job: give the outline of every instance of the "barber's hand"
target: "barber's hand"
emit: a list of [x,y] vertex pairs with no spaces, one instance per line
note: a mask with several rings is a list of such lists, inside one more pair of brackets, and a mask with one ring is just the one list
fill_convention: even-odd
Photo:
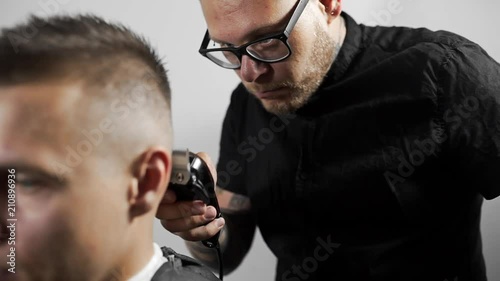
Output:
[[[204,202],[199,200],[195,201],[177,201],[175,193],[171,190],[167,190],[162,201],[159,206],[156,216],[158,218],[165,229],[189,241],[199,241],[207,239],[215,235],[225,224],[223,217],[214,220],[217,214],[216,209],[212,206],[207,206]],[[210,158],[206,153],[201,152],[196,154],[206,162],[213,177],[216,183],[217,176],[215,168]]]

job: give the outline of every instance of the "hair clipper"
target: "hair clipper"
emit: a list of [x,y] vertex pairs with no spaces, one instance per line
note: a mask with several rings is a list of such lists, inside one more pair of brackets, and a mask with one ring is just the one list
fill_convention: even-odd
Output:
[[[214,180],[206,163],[198,156],[188,150],[174,150],[172,154],[173,163],[172,168],[172,172],[168,189],[175,191],[178,201],[189,201],[200,200],[214,207],[217,212],[216,218],[222,217],[215,192]],[[201,242],[209,248],[217,247],[220,231],[217,234],[210,238]]]

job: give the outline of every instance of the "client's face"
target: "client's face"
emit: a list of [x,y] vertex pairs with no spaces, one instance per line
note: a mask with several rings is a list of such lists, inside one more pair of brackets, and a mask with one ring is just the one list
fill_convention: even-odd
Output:
[[[103,140],[98,141],[97,135],[91,136],[99,128],[86,109],[82,90],[76,85],[41,84],[6,87],[0,87],[0,158],[1,216],[2,232],[0,248],[0,280],[120,280],[120,269],[113,269],[123,251],[121,247],[128,219],[128,212],[126,188],[123,188],[127,171],[121,171],[102,150]],[[15,179],[15,187],[7,185],[9,176]],[[8,270],[15,270],[15,275]],[[8,210],[8,203],[12,203]]]

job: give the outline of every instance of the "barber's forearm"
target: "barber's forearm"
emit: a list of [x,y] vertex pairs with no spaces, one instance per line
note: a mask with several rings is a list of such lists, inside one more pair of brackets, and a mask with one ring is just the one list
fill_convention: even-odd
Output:
[[[243,195],[234,193],[217,187],[216,192],[220,207],[225,221],[225,225],[221,232],[219,239],[220,247],[222,252],[224,265],[224,271],[226,274],[237,268],[247,253],[252,243],[256,227],[256,224],[251,213],[251,206],[250,199]],[[188,247],[192,255],[206,265],[217,271],[219,265],[216,250],[205,247],[201,242],[187,242]]]
[[[233,271],[239,266],[249,250],[252,243],[256,227],[254,220],[250,214],[240,214],[236,215],[232,214],[223,214],[226,223],[221,232],[219,239],[224,266],[224,273],[227,274]],[[216,251],[205,246],[200,242],[187,242],[188,247],[193,257],[197,259],[204,264],[210,267],[215,271],[217,271],[219,267]]]
[[[217,270],[219,266],[217,254],[215,249],[206,247],[203,243],[198,241],[196,242],[190,241],[186,241],[186,245],[193,257],[212,269],[213,270]],[[219,245],[224,256],[224,250],[227,246],[227,233],[226,229],[227,225],[227,221],[226,224],[221,231],[219,238]]]

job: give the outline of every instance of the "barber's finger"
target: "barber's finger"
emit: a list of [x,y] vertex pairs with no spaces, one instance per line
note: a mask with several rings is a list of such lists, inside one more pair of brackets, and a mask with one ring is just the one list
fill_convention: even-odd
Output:
[[213,162],[208,154],[204,152],[198,152],[197,155],[199,157],[206,163],[215,182],[216,184],[217,180],[217,174],[215,166]]
[[206,210],[206,205],[203,201],[198,200],[194,201],[179,201],[175,203],[171,204],[165,203],[160,203],[156,215],[157,219],[170,220],[184,218],[188,218],[192,216],[205,214]]
[[161,220],[162,225],[170,232],[179,232],[188,231],[192,229],[206,224],[210,222],[215,219],[217,213],[214,207],[207,207],[206,212],[202,215],[193,216],[175,219]]
[[208,239],[212,237],[224,227],[225,221],[223,217],[213,220],[213,221],[206,225],[200,226],[196,228],[192,229],[188,231],[176,233],[175,234],[188,241],[198,241]]
[[161,203],[170,203],[170,204],[175,202],[177,198],[177,197],[174,191],[169,189],[167,189],[162,199]]

